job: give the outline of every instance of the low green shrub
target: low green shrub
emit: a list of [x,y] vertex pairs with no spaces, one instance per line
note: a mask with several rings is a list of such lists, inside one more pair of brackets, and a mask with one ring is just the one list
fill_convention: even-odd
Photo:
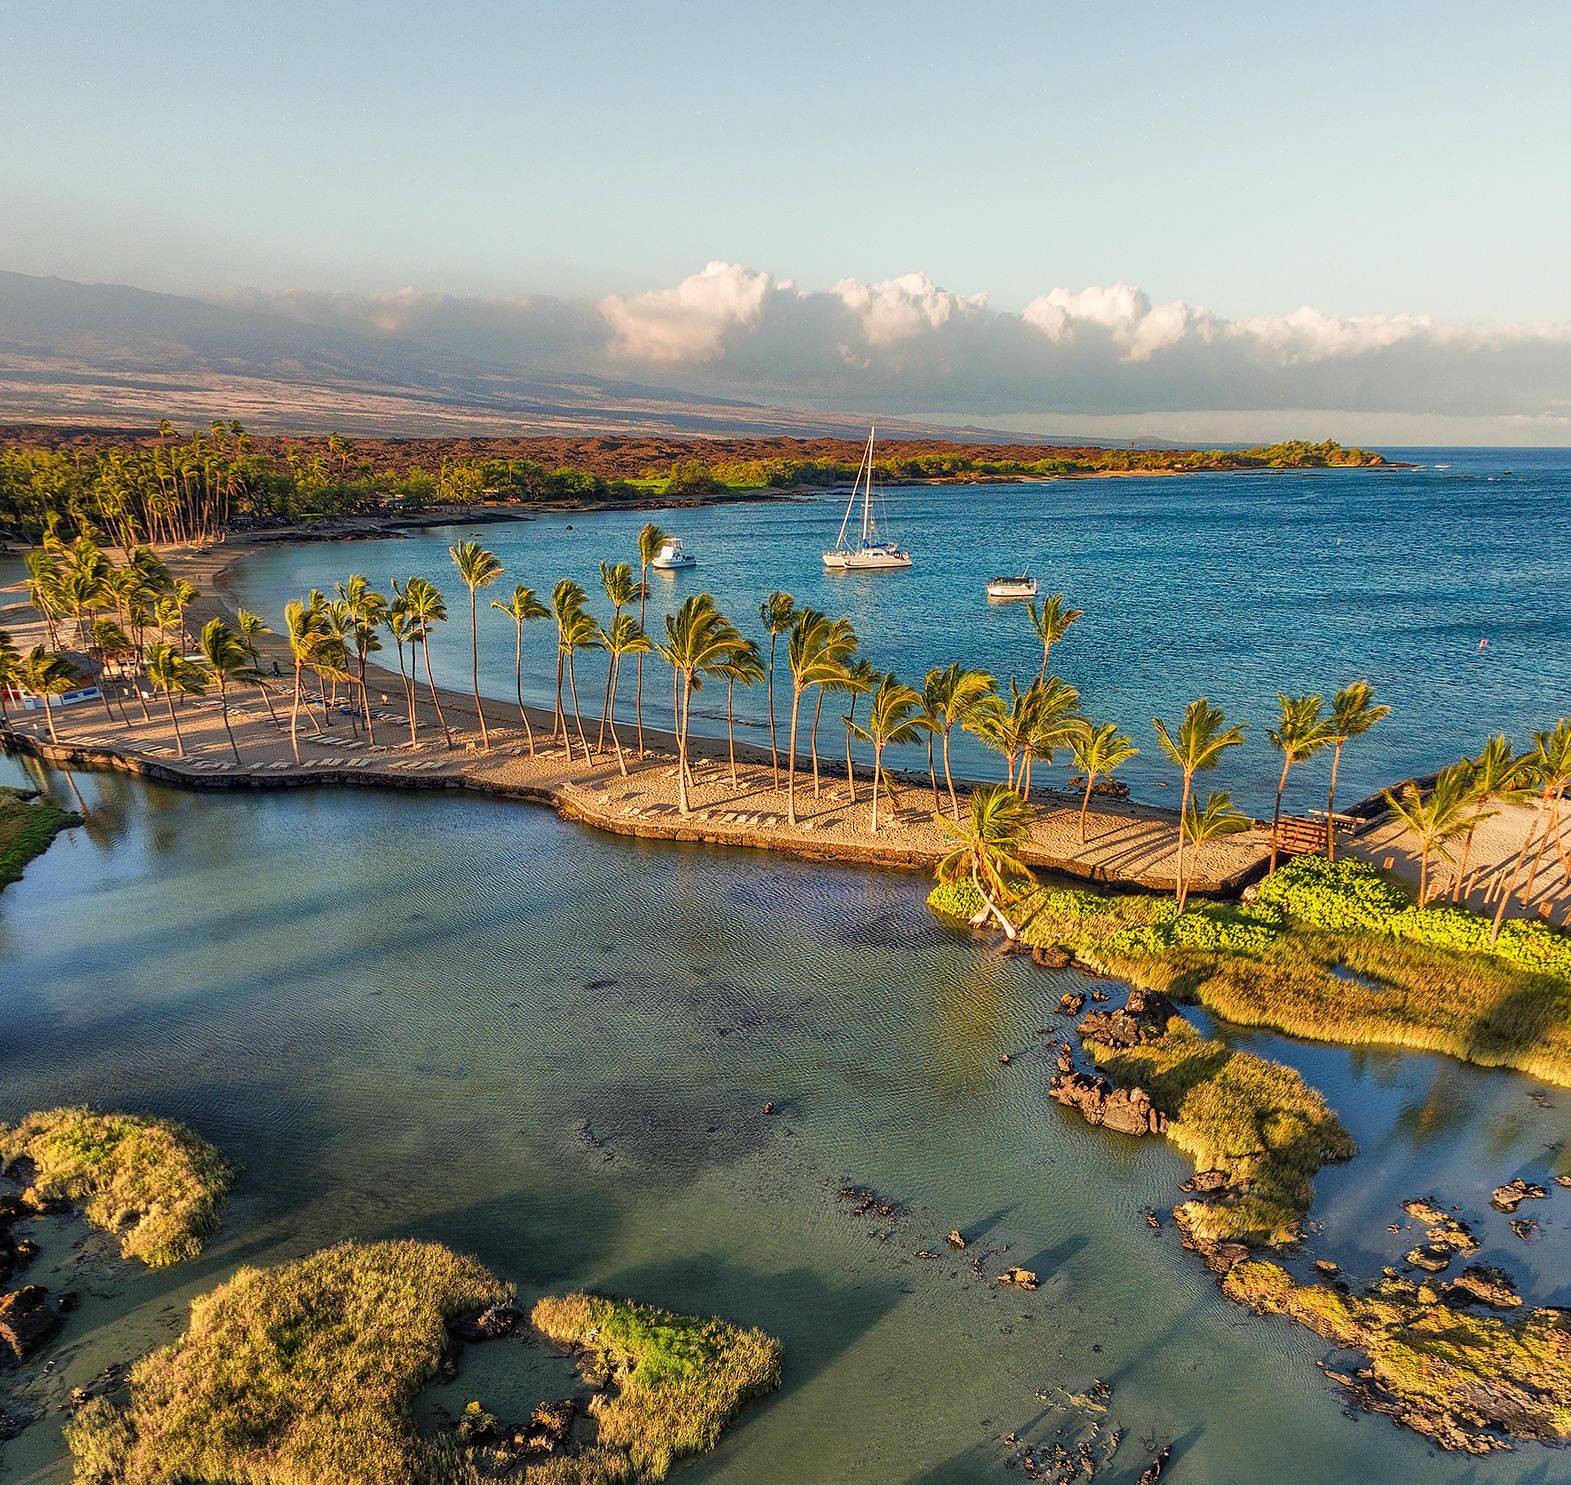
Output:
[[1390,919],[1389,930],[1397,936],[1463,952],[1492,954],[1530,971],[1554,974],[1571,980],[1571,938],[1543,923],[1513,918],[1503,923],[1498,938],[1490,941],[1491,921],[1476,913],[1442,904],[1423,907],[1411,906]]
[[1173,947],[1206,951],[1251,955],[1262,953],[1282,932],[1286,923],[1284,915],[1274,907],[1244,908],[1222,905],[1189,910],[1181,914],[1173,911],[1147,924],[1124,927],[1106,941],[1107,951],[1122,954],[1160,954]]
[[1259,885],[1258,902],[1278,908],[1299,922],[1326,929],[1385,928],[1394,914],[1406,908],[1410,899],[1401,888],[1369,864],[1357,861],[1330,862],[1318,856],[1306,855],[1290,860]]

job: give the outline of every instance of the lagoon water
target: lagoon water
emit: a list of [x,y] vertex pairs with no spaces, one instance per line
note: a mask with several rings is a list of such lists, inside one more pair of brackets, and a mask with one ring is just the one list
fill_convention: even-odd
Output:
[[[1124,772],[1139,796],[1162,801],[1166,784],[1149,719],[1175,716],[1194,695],[1207,694],[1253,732],[1209,782],[1257,813],[1269,811],[1278,760],[1266,743],[1277,690],[1330,692],[1358,676],[1368,676],[1394,715],[1343,756],[1340,797],[1347,802],[1476,750],[1488,730],[1507,730],[1524,742],[1571,703],[1571,450],[1394,450],[1416,468],[900,488],[884,492],[893,531],[917,558],[910,572],[828,575],[819,560],[840,526],[844,495],[658,512],[546,513],[526,522],[434,530],[403,539],[266,549],[246,558],[234,576],[237,595],[277,621],[286,600],[360,570],[379,584],[418,572],[446,591],[452,620],[432,647],[440,679],[468,690],[467,598],[446,554],[451,542],[470,535],[493,547],[510,572],[485,601],[521,581],[546,592],[560,576],[580,580],[599,601],[597,562],[632,558],[636,531],[651,518],[682,537],[700,561],[695,570],[655,577],[650,628],[687,593],[705,588],[755,636],[758,601],[774,587],[854,622],[872,663],[919,685],[926,668],[957,659],[1000,675],[1035,675],[1041,654],[1021,604],[987,604],[986,579],[1027,569],[1086,613],[1054,656],[1054,667],[1081,689],[1089,716],[1121,722],[1144,750]],[[501,700],[513,697],[513,632],[507,619],[486,609],[482,624],[482,689]],[[526,632],[526,696],[548,704],[553,643],[543,623]],[[1323,760],[1295,771],[1289,806],[1312,807],[1324,799]],[[969,738],[956,736],[956,761],[975,771],[998,771]],[[718,731],[721,691],[695,701],[695,725]],[[665,720],[669,685],[646,684],[647,715]],[[738,692],[738,713],[763,718],[762,688]],[[826,716],[827,750],[841,748],[840,724]],[[600,686],[583,683],[585,705],[599,705]]]
[[[1469,1485],[1565,1479],[1566,1456],[1534,1447],[1482,1460],[1440,1455],[1381,1420],[1350,1420],[1315,1363],[1326,1349],[1312,1334],[1232,1307],[1170,1227],[1151,1231],[1141,1209],[1169,1210],[1189,1166],[1169,1145],[1094,1130],[1044,1100],[1059,994],[1086,981],[1003,957],[930,918],[920,878],[604,837],[527,806],[460,796],[311,790],[205,795],[77,774],[90,824],[65,835],[0,897],[0,1118],[75,1099],[187,1120],[243,1167],[219,1237],[199,1261],[159,1273],[92,1259],[54,1393],[177,1333],[187,1302],[244,1263],[273,1263],[340,1238],[414,1234],[469,1249],[519,1285],[524,1298],[585,1284],[766,1327],[786,1343],[784,1386],[679,1478],[724,1485],[945,1485],[1004,1479],[1002,1435],[1038,1442],[1083,1422],[1065,1394],[1112,1382],[1111,1421],[1127,1431],[1110,1480],[1133,1482],[1157,1439],[1175,1441],[1177,1485],[1323,1485],[1420,1479]],[[1362,1280],[1413,1242],[1385,1231],[1404,1197],[1426,1191],[1456,1204],[1536,1301],[1570,1303],[1567,1191],[1535,1206],[1544,1234],[1524,1245],[1486,1205],[1491,1186],[1517,1173],[1544,1180],[1567,1159],[1571,1094],[1435,1058],[1310,1046],[1250,1033],[1249,1043],[1302,1069],[1341,1111],[1363,1153],[1320,1178],[1310,1256],[1332,1256]],[[479,1349],[421,1411],[478,1397],[512,1417],[563,1378],[542,1355],[511,1342]],[[0,1448],[7,1483],[66,1480],[57,1413]],[[943,1240],[952,1225],[1042,1275],[1040,1292],[1020,1296],[981,1282]],[[845,1177],[909,1207],[886,1242],[835,1199]],[[21,782],[23,764],[0,759],[0,779]],[[55,773],[42,781],[67,803],[71,786]]]

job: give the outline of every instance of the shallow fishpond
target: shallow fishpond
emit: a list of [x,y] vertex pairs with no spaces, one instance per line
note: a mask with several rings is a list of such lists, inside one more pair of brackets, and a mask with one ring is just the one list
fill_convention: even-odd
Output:
[[[534,808],[454,794],[181,793],[114,776],[75,775],[90,823],[63,836],[0,901],[0,1119],[75,1100],[180,1118],[243,1167],[220,1234],[198,1261],[158,1273],[121,1264],[100,1236],[78,1256],[83,1300],[34,1395],[48,1402],[179,1331],[187,1303],[244,1263],[271,1263],[346,1237],[420,1236],[471,1251],[533,1298],[585,1285],[762,1327],[785,1342],[784,1383],[681,1478],[748,1485],[1006,1480],[1004,1435],[1039,1443],[1084,1421],[1066,1396],[1111,1382],[1110,1419],[1126,1432],[1109,1480],[1132,1481],[1160,1441],[1175,1445],[1174,1482],[1517,1481],[1566,1478],[1571,1456],[1530,1445],[1486,1460],[1441,1455],[1380,1419],[1353,1419],[1314,1364],[1327,1350],[1311,1333],[1233,1307],[1167,1223],[1152,1231],[1141,1212],[1171,1209],[1189,1164],[1164,1142],[1107,1135],[1045,1100],[1062,991],[1096,987],[1076,972],[1047,972],[942,927],[925,909],[923,879],[601,836]],[[1533,1205],[1541,1236],[1523,1244],[1486,1205],[1499,1181],[1565,1169],[1571,1094],[1439,1059],[1228,1033],[1301,1069],[1336,1105],[1363,1153],[1321,1176],[1310,1250],[1363,1279],[1413,1244],[1385,1229],[1411,1194],[1455,1202],[1534,1301],[1568,1303],[1568,1190]],[[504,1414],[566,1379],[549,1357],[511,1348],[474,1350],[458,1380],[422,1402],[424,1419],[478,1396]],[[6,1483],[69,1478],[56,1411],[0,1449]],[[906,1206],[899,1219],[852,1215],[836,1191],[845,1178]],[[969,1258],[1037,1269],[1041,1290],[1018,1294],[976,1277]],[[498,1371],[507,1353],[528,1357],[526,1379]],[[0,782],[24,782],[21,762],[1,760]],[[973,1238],[963,1255],[943,1241],[952,1226]],[[50,1266],[74,1267],[65,1241]]]

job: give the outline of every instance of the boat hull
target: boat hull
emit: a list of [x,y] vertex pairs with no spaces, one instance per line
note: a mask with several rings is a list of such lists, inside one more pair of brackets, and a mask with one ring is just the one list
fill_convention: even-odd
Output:
[[987,585],[987,597],[993,601],[1013,601],[1035,599],[1038,591],[1035,581],[1027,583],[993,581]]
[[908,552],[890,549],[847,552],[841,551],[824,552],[823,557],[824,566],[831,571],[872,571],[905,569],[912,567],[912,560]]
[[653,569],[663,571],[673,571],[696,567],[697,563],[696,559],[690,556],[686,558],[662,561],[658,558],[654,559],[650,564]]

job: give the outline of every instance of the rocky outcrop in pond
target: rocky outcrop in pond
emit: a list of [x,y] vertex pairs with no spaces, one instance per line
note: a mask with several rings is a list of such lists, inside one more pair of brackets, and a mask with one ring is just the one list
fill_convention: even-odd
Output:
[[1049,1084],[1048,1095],[1057,1102],[1077,1110],[1089,1123],[1133,1135],[1166,1133],[1167,1116],[1157,1109],[1148,1095],[1141,1088],[1115,1088],[1109,1080],[1100,1074],[1072,1072],[1057,1072]]

